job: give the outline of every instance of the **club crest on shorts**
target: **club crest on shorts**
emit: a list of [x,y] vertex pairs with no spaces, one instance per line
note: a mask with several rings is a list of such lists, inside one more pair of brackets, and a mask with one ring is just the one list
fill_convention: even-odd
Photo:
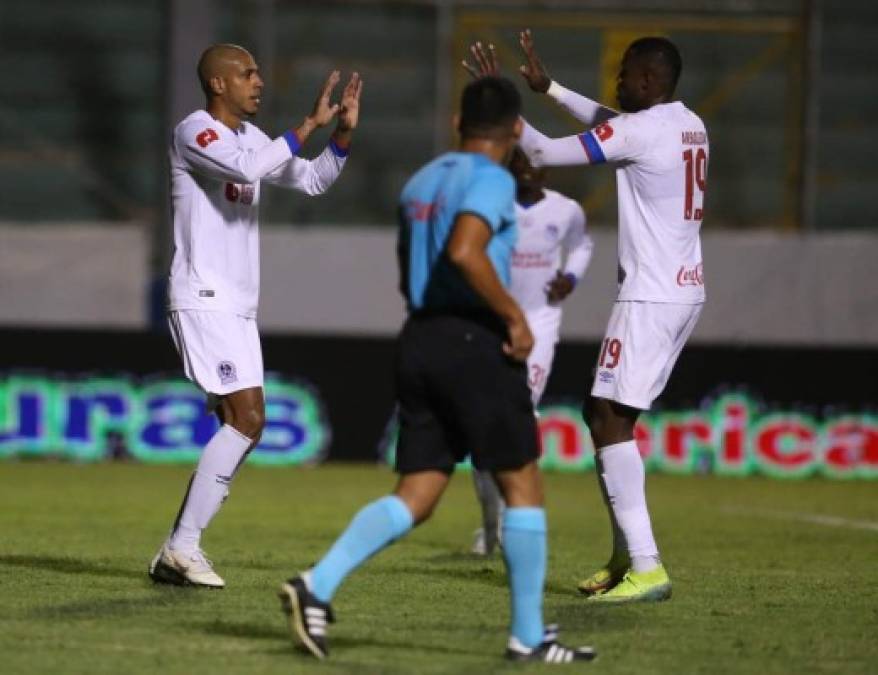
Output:
[[230,361],[223,361],[218,364],[217,369],[221,384],[225,385],[237,381],[237,375],[235,365]]

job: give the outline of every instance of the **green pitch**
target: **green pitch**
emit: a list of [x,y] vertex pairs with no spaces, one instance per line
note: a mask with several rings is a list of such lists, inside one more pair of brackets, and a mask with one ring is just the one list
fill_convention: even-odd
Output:
[[[394,479],[386,469],[368,466],[303,469],[244,469],[204,544],[229,587],[220,592],[153,586],[144,572],[175,513],[190,470],[168,466],[0,463],[0,673],[111,673],[115,675],[194,673],[414,673],[569,672],[572,668],[524,668],[501,661],[509,610],[501,559],[480,560],[467,553],[478,517],[468,475],[457,476],[434,520],[370,562],[343,585],[334,603],[339,620],[330,633],[331,661],[318,664],[293,648],[274,593],[279,581],[317,559],[359,506],[388,491]],[[559,621],[568,643],[596,645],[600,659],[576,669],[596,673],[778,673],[875,673],[878,658],[878,487],[870,483],[650,476],[648,488],[658,540],[674,583],[674,599],[661,605],[587,606],[574,590],[577,581],[606,559],[609,532],[593,475],[547,475],[551,559],[545,604],[547,620]]]

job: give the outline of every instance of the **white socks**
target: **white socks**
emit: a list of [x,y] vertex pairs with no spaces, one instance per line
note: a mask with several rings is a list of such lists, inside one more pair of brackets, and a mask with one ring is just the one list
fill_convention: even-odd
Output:
[[[603,447],[599,450],[600,462],[603,468],[602,481],[615,521],[624,536],[634,572],[647,572],[659,566],[658,550],[653,535],[645,495],[645,473],[642,459],[634,440]],[[618,545],[614,540],[614,550]]]
[[473,467],[472,473],[475,490],[482,509],[483,525],[486,537],[496,537],[496,533],[499,532],[499,524],[505,505],[504,501],[496,482],[491,472],[486,470],[479,470]]
[[228,486],[240,462],[253,442],[229,425],[223,425],[206,445],[191,481],[169,541],[170,548],[187,552],[199,548],[201,533],[215,515],[228,494]]
[[614,513],[608,492],[604,472],[605,472],[601,456],[602,452],[595,452],[595,468],[600,490],[610,519],[612,532],[612,552],[610,562],[610,566],[614,569],[620,566],[628,567],[630,558],[624,533],[621,529]]

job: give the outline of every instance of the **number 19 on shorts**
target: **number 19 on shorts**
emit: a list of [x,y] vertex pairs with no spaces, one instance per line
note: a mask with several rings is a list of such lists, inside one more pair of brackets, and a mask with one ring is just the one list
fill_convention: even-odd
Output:
[[599,368],[614,369],[618,364],[620,359],[622,348],[622,342],[618,339],[608,337],[604,339],[598,365]]

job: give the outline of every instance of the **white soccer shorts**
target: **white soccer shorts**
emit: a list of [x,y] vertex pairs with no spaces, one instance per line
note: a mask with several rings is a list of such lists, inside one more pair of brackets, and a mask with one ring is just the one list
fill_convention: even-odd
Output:
[[255,319],[230,313],[192,310],[170,311],[168,319],[173,340],[182,360],[185,375],[212,399],[211,395],[225,395],[244,389],[263,386],[264,378],[261,345]]
[[548,307],[543,310],[533,312],[526,315],[530,329],[534,337],[534,346],[527,360],[528,376],[528,383],[534,408],[538,406],[546,387],[551,370],[556,346],[559,339],[561,320],[561,310],[554,307]]
[[594,397],[612,400],[637,409],[648,410],[666,385],[678,356],[696,324],[702,309],[703,304],[685,304],[617,301],[614,306],[600,351],[591,393]]

